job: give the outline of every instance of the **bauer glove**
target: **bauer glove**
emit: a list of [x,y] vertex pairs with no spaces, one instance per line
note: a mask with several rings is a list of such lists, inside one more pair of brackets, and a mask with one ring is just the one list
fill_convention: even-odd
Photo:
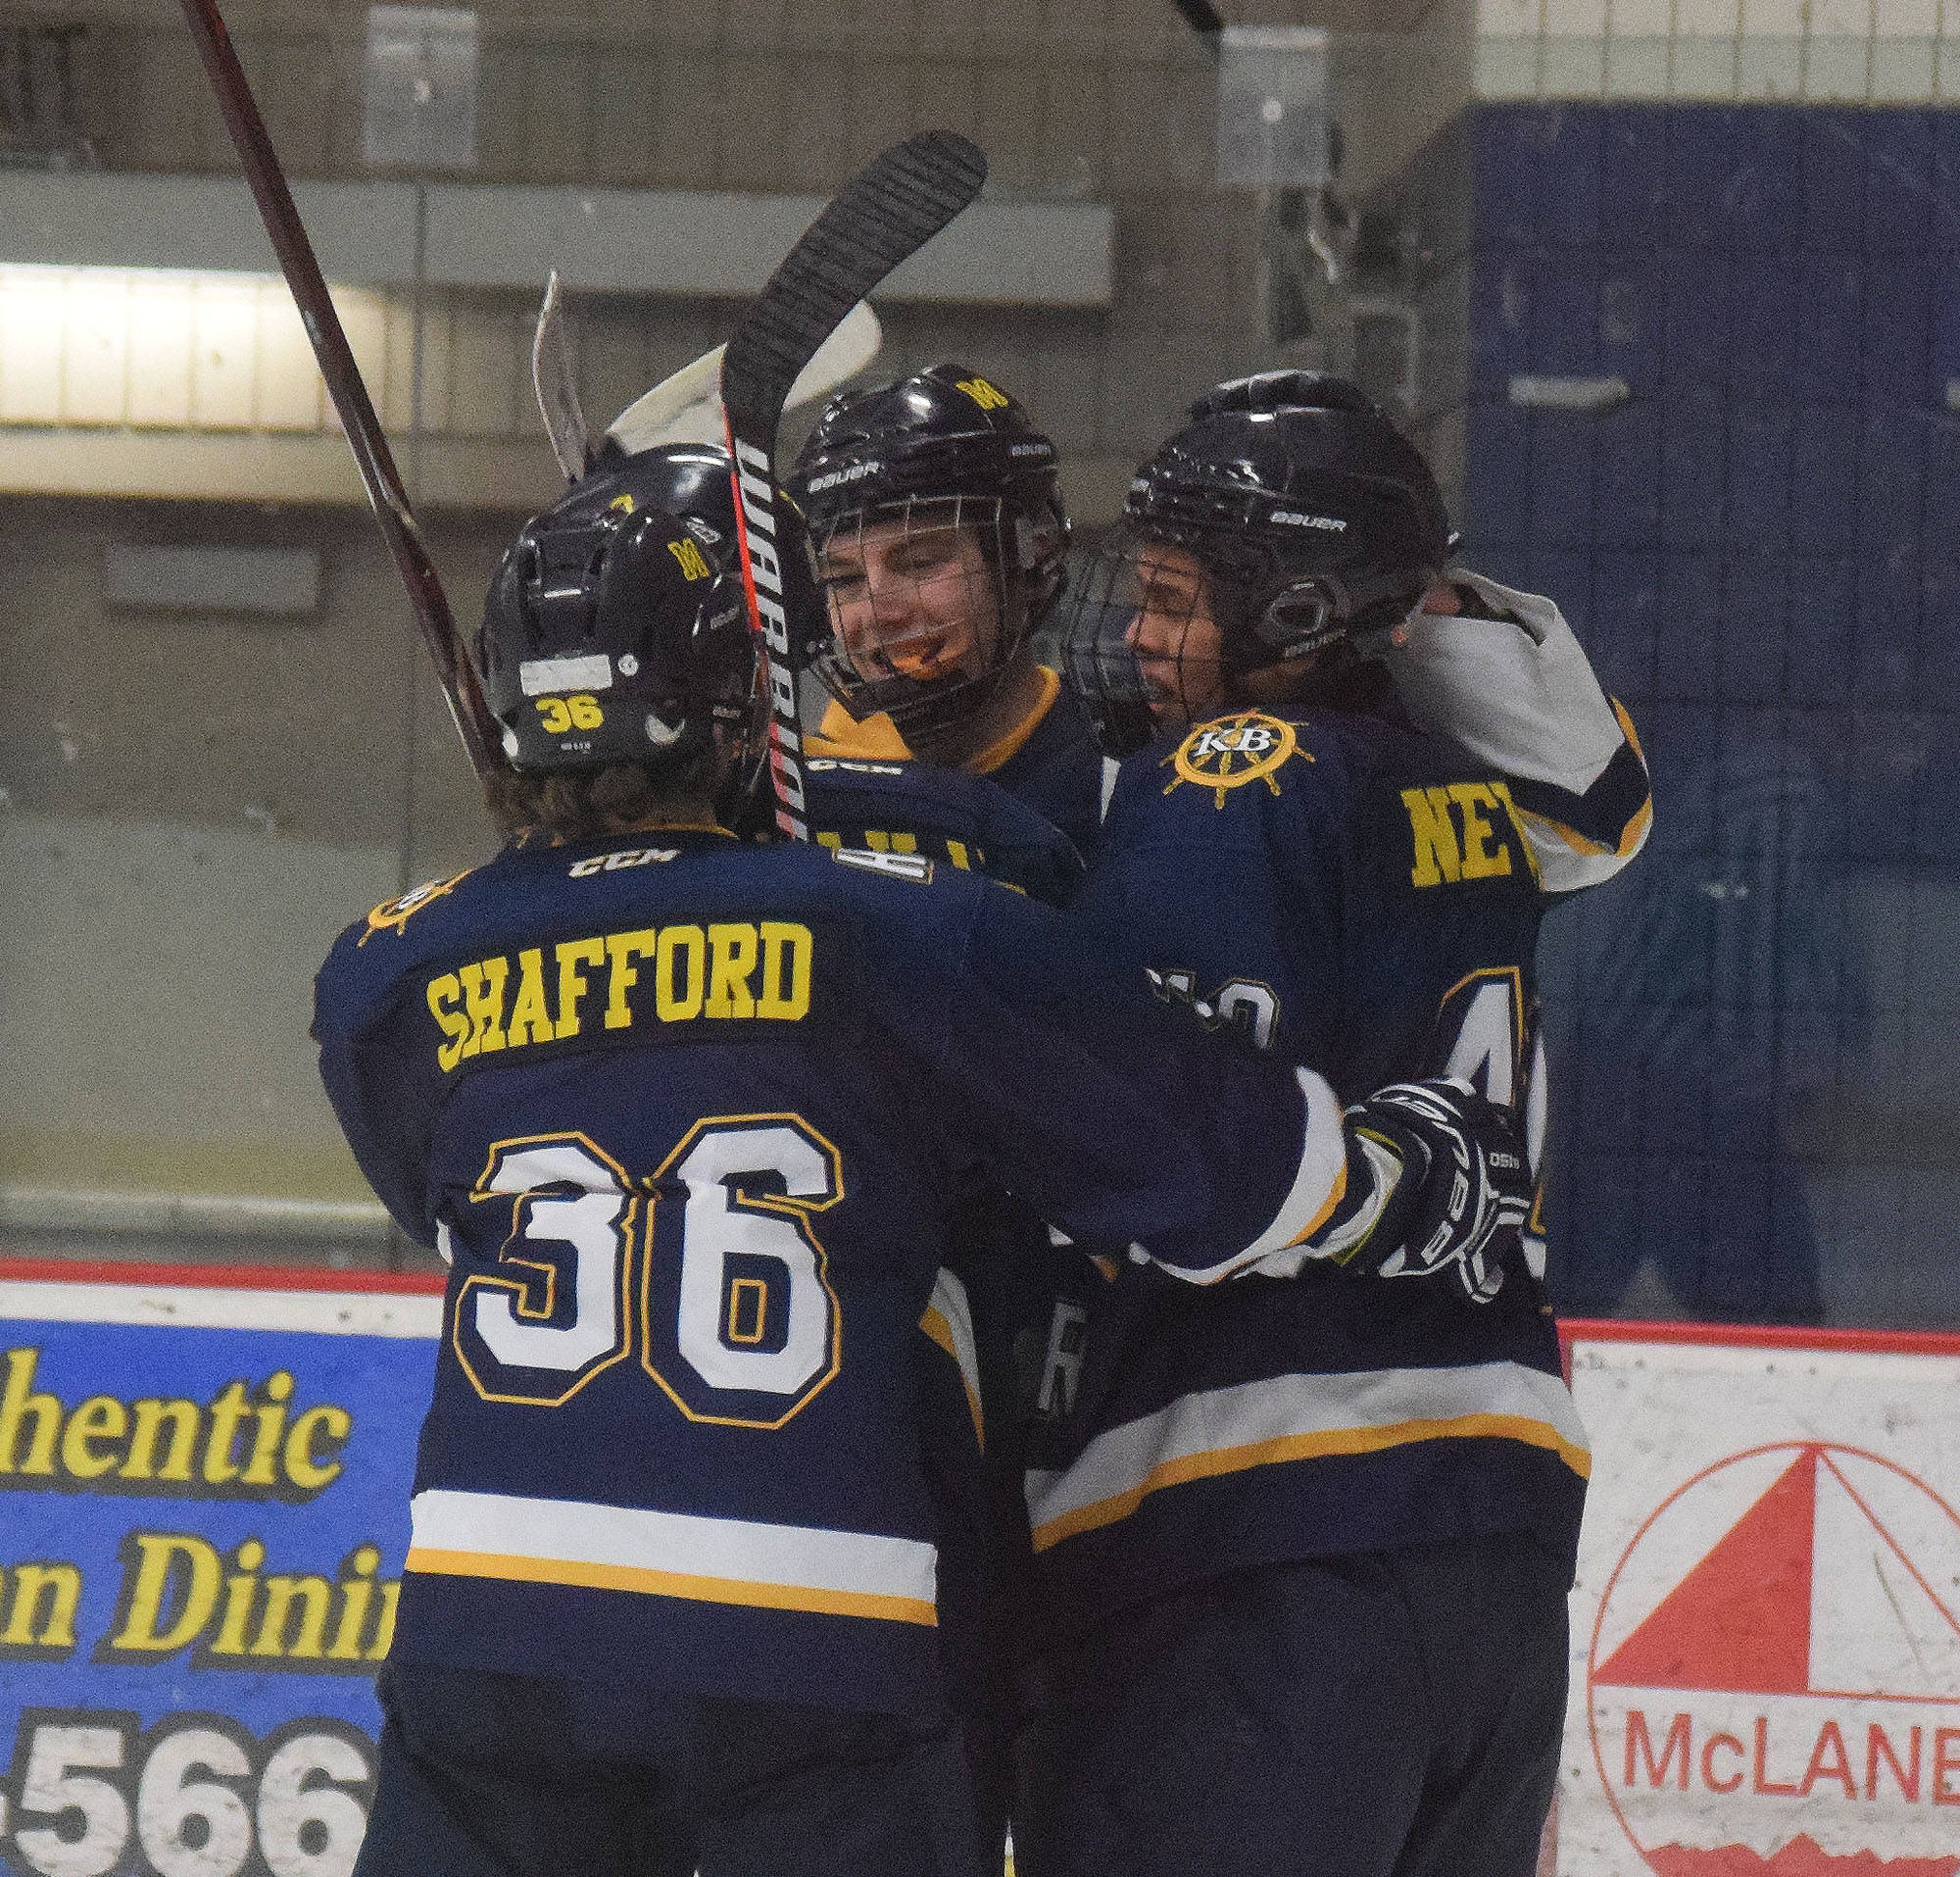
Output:
[[1357,1243],[1334,1256],[1346,1267],[1387,1278],[1433,1278],[1454,1283],[1471,1304],[1489,1303],[1504,1283],[1504,1259],[1531,1208],[1532,1178],[1513,1117],[1457,1079],[1440,1079],[1388,1085],[1346,1111],[1352,1133],[1392,1154],[1399,1164],[1398,1178],[1371,1229]]

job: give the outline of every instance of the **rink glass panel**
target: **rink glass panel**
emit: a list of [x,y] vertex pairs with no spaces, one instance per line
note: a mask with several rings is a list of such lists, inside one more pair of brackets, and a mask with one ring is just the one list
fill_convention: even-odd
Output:
[[[866,22],[842,10],[632,9],[607,31],[484,11],[475,181],[820,192],[890,135],[946,123],[981,139],[1008,190],[1111,201],[1117,211],[1116,296],[1106,312],[892,306],[882,370],[956,356],[1022,396],[1058,441],[1085,541],[1112,517],[1128,469],[1208,381],[1280,362],[1363,370],[1432,451],[1476,568],[1556,598],[1637,722],[1655,773],[1655,834],[1628,876],[1551,916],[1544,945],[1552,1081],[1552,1288],[1567,1312],[1927,1326],[1960,1321],[1960,901],[1955,678],[1960,675],[1959,112],[1924,105],[1465,102],[1472,85],[1545,93],[1590,41],[1456,42],[1447,8],[1396,12],[1433,36],[1337,38],[1349,199],[1396,207],[1396,254],[1328,292],[1273,269],[1254,201],[1211,186],[1209,73],[1172,7],[1136,0],[1029,9],[1001,2]],[[0,514],[10,574],[0,604],[0,878],[9,937],[0,977],[0,1236],[12,1251],[400,1262],[318,1095],[305,1029],[311,973],[333,931],[377,899],[481,857],[488,832],[381,549],[358,507],[134,502],[10,496]],[[528,295],[425,294],[418,488],[459,617],[468,623],[518,511],[555,486],[524,384]],[[222,134],[174,25],[103,18],[74,93],[74,128],[109,171],[226,170]],[[299,545],[319,553],[322,596],[313,617],[275,621],[112,607],[101,592],[105,550],[125,542]],[[241,44],[297,177],[360,177],[359,31],[270,18],[241,25]],[[582,295],[573,304],[586,407],[602,418],[723,334],[727,304]],[[361,300],[350,320],[391,425],[413,458],[415,297],[408,286]],[[1531,373],[1623,377],[1632,397],[1598,414],[1521,409],[1510,380]],[[132,452],[171,443],[156,411],[36,418],[48,448],[124,423]],[[1814,95],[1829,62],[1815,44],[1789,68]],[[323,413],[253,416],[321,436]],[[1873,40],[1861,96],[1899,47]]]
[[[1544,942],[1552,1075],[1553,1296],[1572,1314],[1914,1327],[1960,1321],[1960,818],[1955,812],[1960,731],[1960,114],[1950,109],[1523,104],[1478,108],[1418,163],[1404,185],[1423,222],[1433,294],[1464,308],[1467,346],[1433,363],[1428,421],[1464,443],[1466,559],[1500,579],[1555,595],[1640,728],[1654,778],[1655,832],[1625,877],[1547,920]],[[1523,373],[1622,378],[1632,396],[1597,414],[1519,408],[1509,390]]]

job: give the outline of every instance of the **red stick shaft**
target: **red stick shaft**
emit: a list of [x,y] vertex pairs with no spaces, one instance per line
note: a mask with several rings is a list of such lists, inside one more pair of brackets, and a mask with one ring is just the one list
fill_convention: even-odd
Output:
[[183,10],[276,256],[292,292],[382,533],[389,545],[435,666],[454,719],[475,772],[485,777],[503,768],[500,731],[462,650],[450,606],[409,502],[401,477],[216,0],[182,0]]

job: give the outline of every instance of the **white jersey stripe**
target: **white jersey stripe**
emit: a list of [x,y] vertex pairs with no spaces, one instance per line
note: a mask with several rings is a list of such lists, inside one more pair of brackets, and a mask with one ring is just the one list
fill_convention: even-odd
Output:
[[985,1426],[978,1357],[968,1293],[962,1280],[949,1268],[941,1267],[920,1325],[921,1330],[954,1360],[959,1371],[978,1444],[985,1451]]
[[431,1489],[413,1499],[409,1570],[629,1591],[710,1602],[875,1617],[931,1625],[935,1622],[936,1552],[929,1544],[894,1537],[591,1504]]
[[1218,1282],[1307,1237],[1329,1217],[1345,1193],[1348,1142],[1342,1107],[1329,1084],[1314,1071],[1299,1066],[1295,1072],[1303,1100],[1303,1135],[1300,1159],[1291,1189],[1274,1219],[1254,1242],[1219,1262],[1206,1267],[1167,1266],[1180,1279],[1203,1285]]
[[1169,1486],[1265,1464],[1368,1451],[1438,1438],[1510,1438],[1553,1452],[1583,1477],[1591,1468],[1586,1434],[1566,1387],[1557,1378],[1520,1364],[1501,1361],[1454,1367],[1389,1369],[1334,1374],[1291,1374],[1185,1396],[1159,1411],[1103,1432],[1064,1471],[1028,1473],[1025,1486],[1037,1551],[1128,1516],[1152,1494]]

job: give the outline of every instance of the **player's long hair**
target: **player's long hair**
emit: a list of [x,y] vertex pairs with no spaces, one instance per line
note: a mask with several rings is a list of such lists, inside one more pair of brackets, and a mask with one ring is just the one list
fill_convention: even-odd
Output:
[[507,839],[529,837],[569,842],[597,837],[655,818],[685,819],[707,815],[723,763],[713,748],[696,750],[681,764],[616,764],[602,768],[526,774],[506,770],[493,773],[484,780],[486,805]]

